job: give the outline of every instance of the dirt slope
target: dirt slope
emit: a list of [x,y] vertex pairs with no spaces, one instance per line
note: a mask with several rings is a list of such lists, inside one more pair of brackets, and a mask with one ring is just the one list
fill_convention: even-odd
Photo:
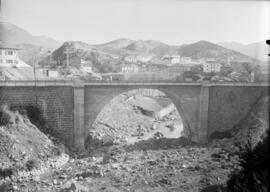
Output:
[[2,106],[0,113],[1,124],[0,129],[0,161],[1,169],[7,169],[11,168],[15,171],[22,170],[31,170],[31,169],[39,166],[39,164],[48,160],[48,158],[60,155],[61,151],[51,140],[34,125],[30,122],[26,115],[23,115],[16,111],[10,111],[7,106]]

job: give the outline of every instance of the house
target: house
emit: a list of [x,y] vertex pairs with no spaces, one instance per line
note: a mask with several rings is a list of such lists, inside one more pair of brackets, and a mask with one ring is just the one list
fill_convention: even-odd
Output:
[[82,66],[81,69],[86,72],[88,73],[92,73],[93,71],[92,70],[92,66]]
[[158,72],[166,69],[169,67],[167,65],[157,64],[150,64],[152,65],[147,65],[146,67],[146,71],[151,72]]
[[169,71],[179,72],[190,71],[193,69],[191,68],[195,65],[188,64],[184,64],[182,65],[177,65],[171,66],[169,67]]
[[171,65],[178,64],[194,64],[194,61],[189,57],[181,57],[178,55],[174,55],[168,56],[170,55],[166,55],[162,57],[163,60],[168,61],[169,61]]
[[137,62],[137,57],[134,55],[128,55],[130,56],[126,56],[124,59],[124,61],[133,63]]
[[221,64],[214,60],[210,60],[203,63],[203,72],[207,73],[216,72],[220,72],[221,66]]
[[175,64],[180,63],[180,56],[178,55],[173,55],[171,58],[171,64]]
[[139,68],[138,65],[134,64],[126,64],[122,66],[121,71],[124,73],[138,73],[139,72]]
[[50,78],[59,78],[59,72],[57,70],[53,70],[47,69],[46,72],[46,76]]
[[152,60],[153,57],[151,56],[147,56],[137,55],[136,57],[137,61],[139,61],[143,63],[146,63]]
[[192,58],[188,57],[181,57],[179,63],[186,64],[197,64],[197,62],[195,62]]
[[31,67],[20,59],[18,56],[18,52],[20,49],[20,48],[10,44],[6,43],[0,42],[0,67]]

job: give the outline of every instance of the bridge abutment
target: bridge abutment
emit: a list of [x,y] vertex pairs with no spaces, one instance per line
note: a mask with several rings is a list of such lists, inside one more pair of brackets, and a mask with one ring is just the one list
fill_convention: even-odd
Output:
[[83,151],[85,148],[84,144],[85,142],[85,122],[84,124],[85,119],[84,100],[84,95],[85,97],[84,91],[85,93],[84,85],[82,84],[75,84],[73,85],[74,89],[74,112],[73,110],[74,116],[74,128],[73,137],[75,148],[80,151]]
[[209,100],[209,88],[211,88],[207,85],[202,85],[200,95],[200,100],[199,113],[198,130],[198,141],[199,143],[203,143],[207,142],[208,132],[208,118]]

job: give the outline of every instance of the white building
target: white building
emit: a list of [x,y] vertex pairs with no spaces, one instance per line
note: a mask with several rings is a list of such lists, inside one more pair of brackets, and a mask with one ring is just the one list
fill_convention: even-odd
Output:
[[125,64],[127,65],[123,65],[121,71],[124,73],[135,73],[139,72],[139,67],[137,65],[133,64]]
[[59,78],[59,72],[56,70],[48,70],[50,69],[46,70],[46,76],[50,78]]
[[149,55],[143,56],[145,55],[131,55],[127,56],[123,59],[126,61],[132,63],[140,62],[145,63],[151,61],[153,57]]
[[92,70],[92,66],[82,66],[81,69],[86,72],[88,73],[92,73],[93,71]]
[[137,57],[134,55],[128,55],[130,56],[126,56],[124,59],[125,61],[130,62],[137,62]]
[[8,44],[6,43],[2,43],[1,41],[0,46],[0,67],[30,67],[30,66],[26,64],[26,63],[19,59],[18,54],[19,48]]
[[140,62],[144,63],[148,62],[152,60],[152,56],[147,56],[137,55],[136,57],[137,61],[141,61]]
[[181,57],[180,59],[180,63],[187,64],[196,64],[197,62],[192,59],[193,58],[187,57]]
[[175,64],[180,63],[180,56],[178,55],[173,55],[171,58],[171,64]]
[[169,64],[173,65],[174,64],[179,64],[181,60],[181,57],[178,55],[165,55],[161,58],[164,60],[166,60],[170,62]]
[[207,61],[203,63],[203,72],[207,73],[216,72],[220,72],[221,64],[215,61]]

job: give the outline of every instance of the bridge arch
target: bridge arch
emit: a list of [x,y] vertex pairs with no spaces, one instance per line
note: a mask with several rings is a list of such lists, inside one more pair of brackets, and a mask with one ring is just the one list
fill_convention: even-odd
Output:
[[178,88],[171,86],[145,86],[142,85],[138,86],[89,86],[85,86],[85,107],[84,111],[85,115],[85,129],[83,134],[85,141],[88,134],[89,128],[91,128],[97,118],[99,114],[106,105],[112,100],[116,97],[122,94],[132,90],[139,89],[146,89],[157,90],[163,93],[168,97],[175,106],[182,120],[182,123],[186,133],[188,132],[191,140],[196,141],[198,140],[197,136],[199,115],[199,111],[198,109],[200,98],[200,87],[187,87]]
[[[118,136],[122,136],[122,138],[127,138],[131,137],[132,133],[137,133],[137,127],[144,127],[153,134],[157,131],[164,132],[165,136],[169,134],[175,138],[182,136],[188,137],[189,133],[188,126],[184,125],[183,120],[184,118],[182,108],[180,113],[178,109],[177,109],[172,100],[163,92],[159,90],[150,88],[152,89],[133,89],[123,92],[116,96],[112,96],[110,101],[106,103],[106,101],[100,105],[100,111],[91,126],[92,121],[88,124],[85,125],[86,129],[86,148],[90,146],[93,135],[111,138],[106,141],[112,141],[121,138]],[[157,119],[161,120],[164,116],[163,115],[167,112],[166,116],[174,110],[174,120],[171,119],[167,121],[157,121]],[[144,108],[149,113],[144,115],[143,114],[144,110],[140,111],[143,113],[135,113],[133,106],[139,106],[143,109]],[[174,129],[167,133],[168,129],[164,128],[166,124],[173,124]],[[150,130],[154,126],[156,130]],[[138,110],[141,108],[136,108]],[[132,137],[133,139],[136,137]]]

